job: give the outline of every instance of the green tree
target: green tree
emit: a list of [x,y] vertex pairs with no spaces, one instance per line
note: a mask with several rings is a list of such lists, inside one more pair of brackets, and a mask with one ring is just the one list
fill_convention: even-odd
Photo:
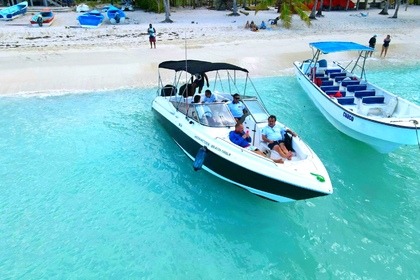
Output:
[[308,15],[309,9],[305,4],[304,0],[262,0],[256,9],[256,14],[260,10],[258,7],[278,5],[278,10],[280,14],[280,19],[282,23],[285,28],[291,28],[292,16],[295,12],[300,18],[308,27],[312,25]]

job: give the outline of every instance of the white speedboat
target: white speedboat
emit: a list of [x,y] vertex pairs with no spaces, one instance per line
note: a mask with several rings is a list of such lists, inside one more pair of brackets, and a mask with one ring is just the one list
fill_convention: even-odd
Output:
[[[420,106],[387,91],[368,82],[366,78],[365,64],[368,53],[374,49],[352,42],[329,42],[315,42],[310,44],[314,51],[312,59],[294,63],[296,75],[299,83],[329,122],[339,130],[349,136],[366,143],[382,153],[391,152],[403,145],[420,145]],[[336,62],[329,63],[324,59],[320,59],[321,55],[345,51],[354,51],[359,53],[358,58],[345,67]]]
[[[274,162],[271,158],[275,158],[279,155],[270,151],[262,140],[261,129],[267,125],[268,113],[250,79],[246,69],[227,63],[215,63],[193,60],[184,60],[180,61],[167,61],[159,64],[159,80],[158,93],[152,104],[152,108],[157,118],[177,144],[190,159],[194,160],[195,169],[201,168],[222,179],[232,183],[262,197],[279,202],[283,202],[307,199],[327,195],[333,192],[331,181],[326,169],[321,161],[311,148],[299,137],[292,137],[292,144],[295,151],[291,160],[284,160],[284,164]],[[229,132],[233,130],[236,122],[227,105],[232,99],[233,93],[239,93],[249,113],[243,122],[245,129],[249,131],[252,138],[252,145],[257,147],[269,156],[265,157],[236,145],[229,140]],[[217,99],[215,103],[193,103],[194,97],[185,95],[180,89],[185,88],[182,84],[198,73],[205,73],[210,81],[215,80],[210,86]],[[175,76],[171,80],[165,81],[164,77]],[[237,76],[244,76],[238,80]]]

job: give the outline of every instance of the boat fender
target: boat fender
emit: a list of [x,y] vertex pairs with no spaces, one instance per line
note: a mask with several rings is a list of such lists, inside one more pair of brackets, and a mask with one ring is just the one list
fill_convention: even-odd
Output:
[[207,152],[207,148],[204,146],[198,150],[198,151],[194,161],[193,166],[194,170],[197,171],[201,169],[203,164],[206,157]]
[[41,28],[43,24],[43,19],[41,15],[39,15],[36,21]]

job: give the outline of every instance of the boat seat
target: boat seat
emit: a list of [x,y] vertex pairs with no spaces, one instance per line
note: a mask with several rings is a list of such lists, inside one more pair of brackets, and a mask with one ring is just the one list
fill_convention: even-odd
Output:
[[358,90],[354,92],[354,96],[358,98],[361,98],[371,96],[375,96],[375,90]]
[[342,105],[355,105],[354,101],[354,97],[340,97],[342,98],[337,98],[337,102]]
[[161,90],[161,96],[175,96],[177,92],[177,88],[175,86],[171,85],[167,84],[169,85],[165,85]]
[[367,104],[383,104],[385,99],[384,96],[367,96],[362,98],[362,103]]
[[317,78],[322,78],[326,76],[322,73],[316,73],[315,76]]
[[326,76],[322,77],[316,77],[318,78],[322,81],[328,81],[329,79],[329,77],[324,77]]
[[333,72],[335,73],[330,73],[329,76],[331,78],[341,77],[341,76],[345,77],[347,76],[346,72]]
[[342,86],[347,87],[349,85],[359,85],[360,83],[360,81],[358,80],[343,80],[341,83]]
[[367,85],[366,84],[360,85],[361,84],[357,85],[348,85],[347,87],[347,91],[352,92],[365,90],[367,89]]
[[346,96],[346,91],[326,91],[324,92],[328,95],[332,95],[332,96],[336,94],[338,92],[340,92],[343,98],[344,97]]
[[339,82],[345,79],[347,76],[339,76],[334,78],[336,82]]
[[334,81],[330,80],[322,80],[322,86],[332,86],[333,85]]
[[339,86],[321,86],[321,90],[325,91],[323,92],[329,91],[333,91],[337,92],[339,90]]
[[337,69],[327,69],[325,70],[325,74],[335,73],[340,72],[343,70],[339,68],[335,68]]

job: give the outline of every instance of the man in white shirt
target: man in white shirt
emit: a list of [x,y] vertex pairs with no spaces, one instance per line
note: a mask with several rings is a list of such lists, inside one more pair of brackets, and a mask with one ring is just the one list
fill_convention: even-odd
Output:
[[293,136],[297,136],[297,134],[291,130],[287,128],[287,129],[276,124],[276,116],[270,115],[268,119],[268,125],[262,129],[262,140],[267,143],[269,148],[278,152],[281,157],[286,158],[291,161],[293,153],[287,149],[284,142],[284,134],[288,132],[292,134]]

